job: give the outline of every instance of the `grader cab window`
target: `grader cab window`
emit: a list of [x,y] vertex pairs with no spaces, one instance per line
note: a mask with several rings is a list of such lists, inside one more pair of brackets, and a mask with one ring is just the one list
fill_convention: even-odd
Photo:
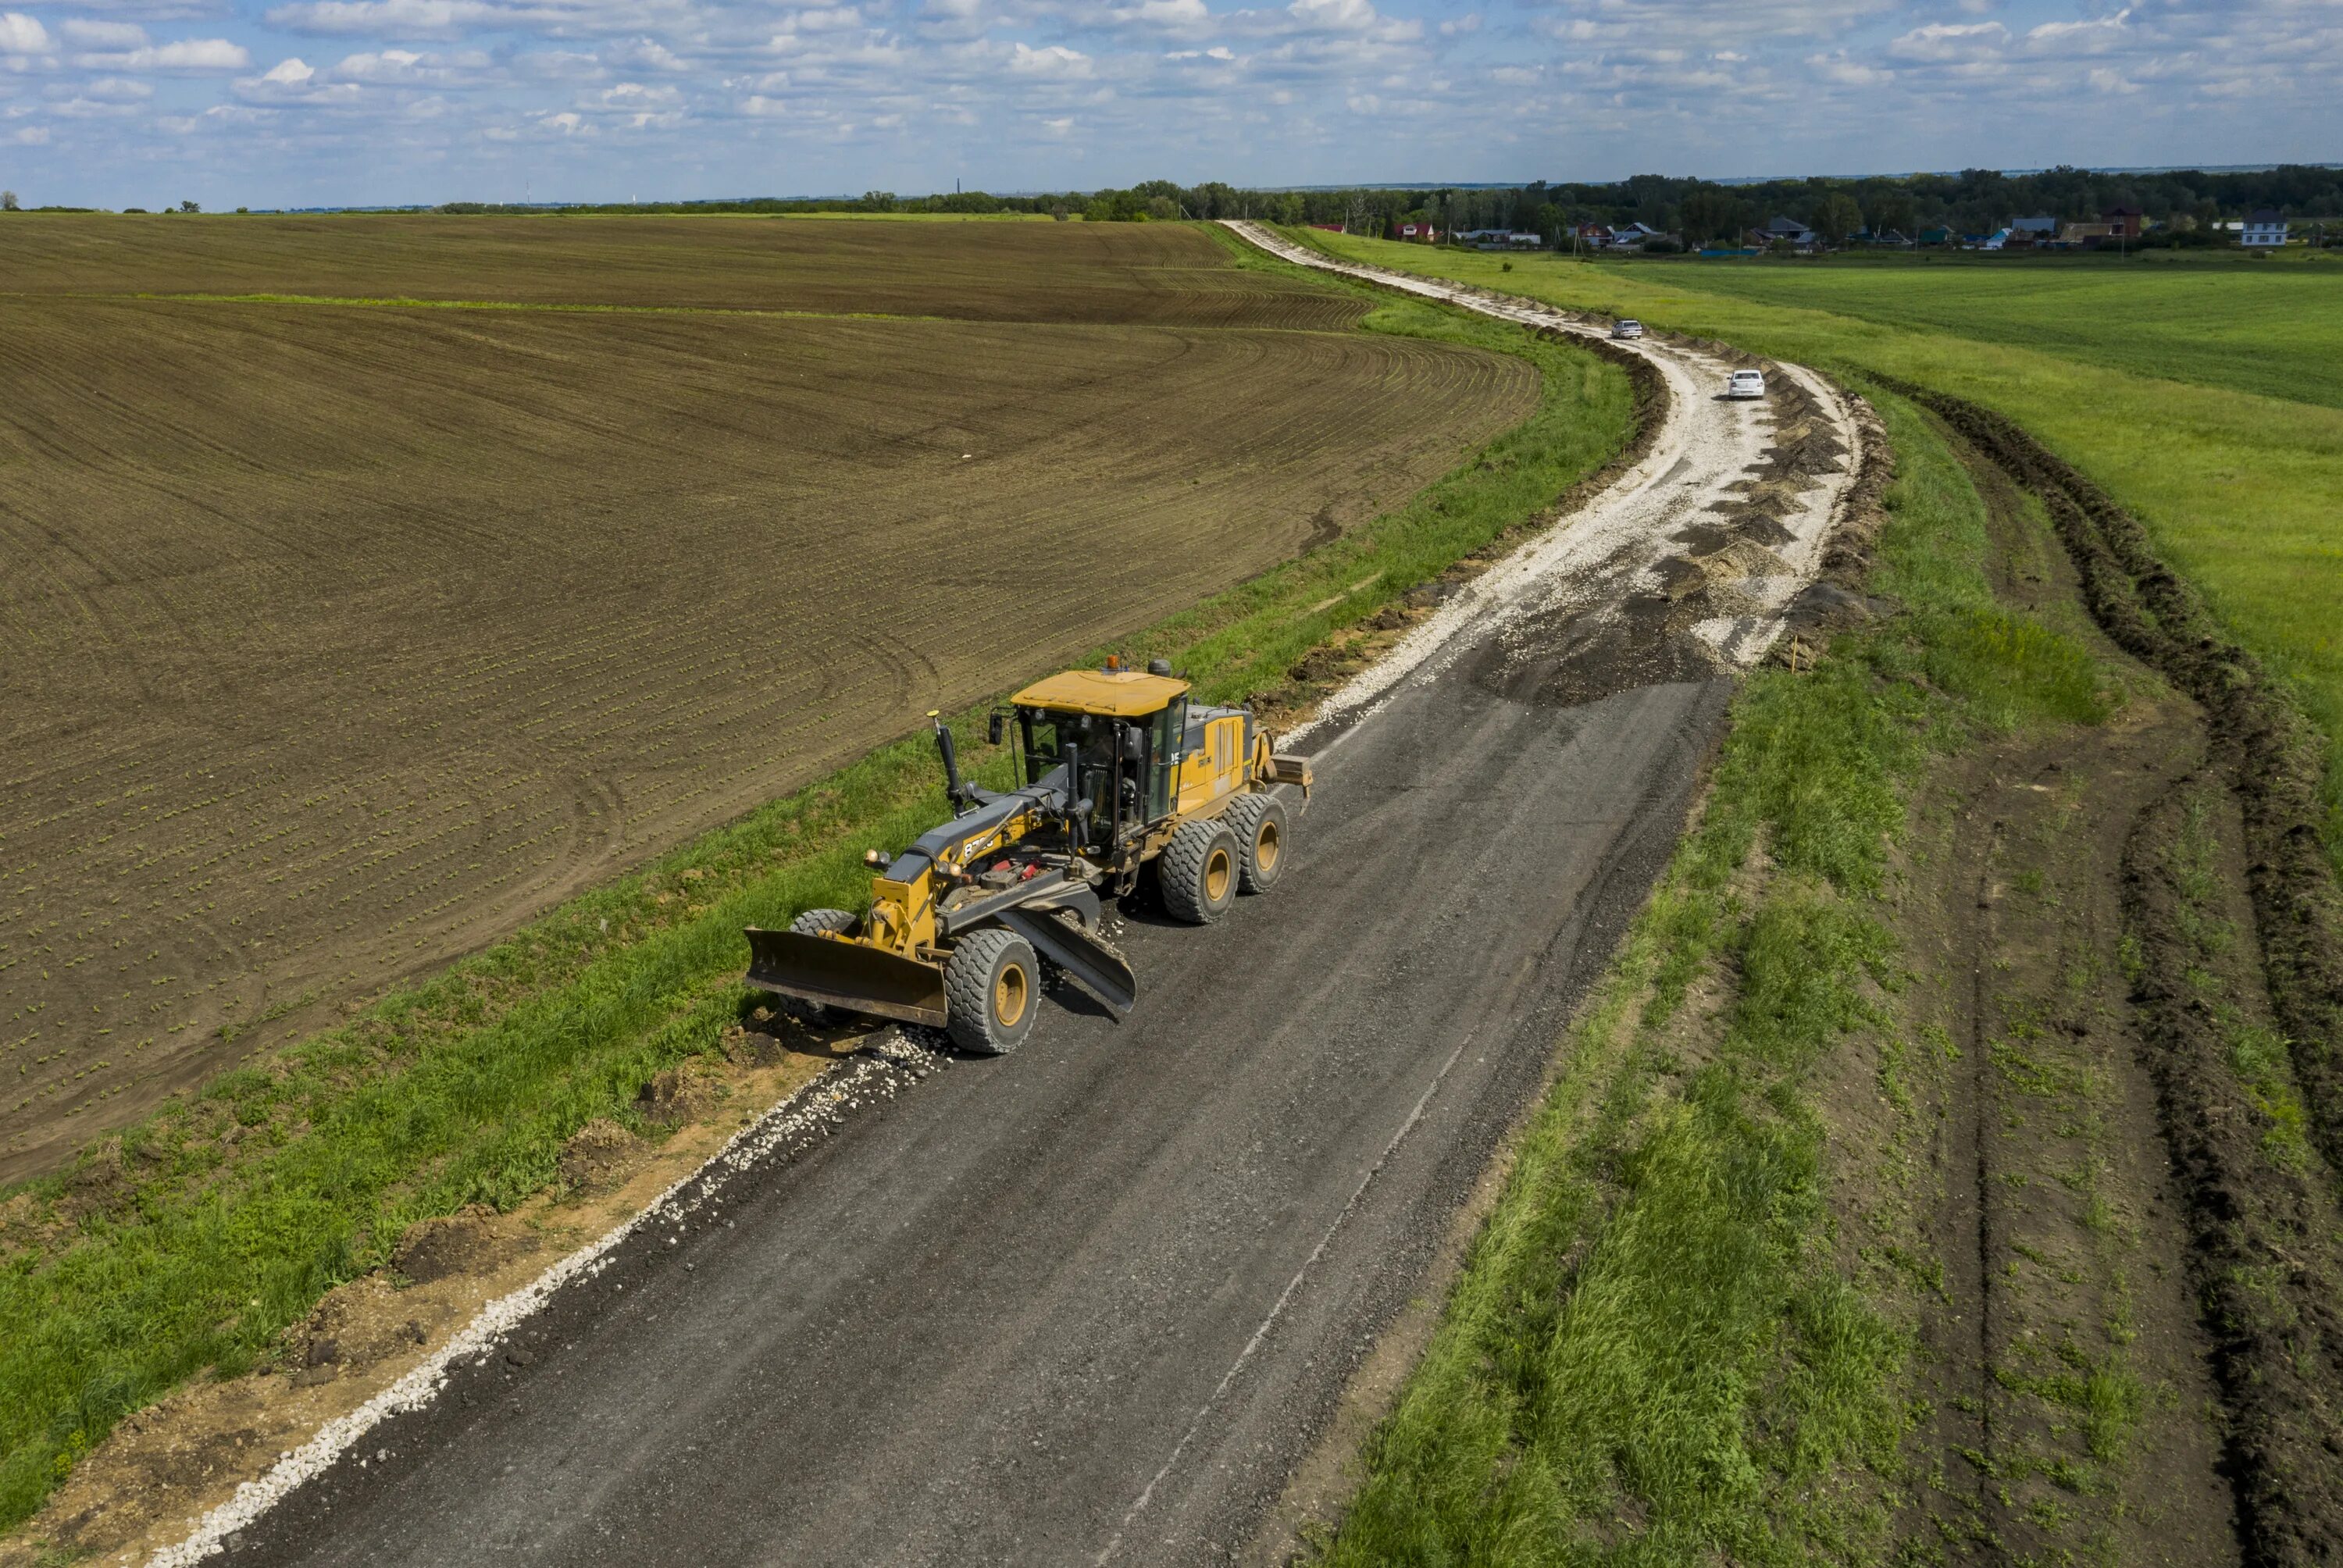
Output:
[[[1117,799],[1124,780],[1135,781],[1135,771],[1124,759],[1126,727],[1108,716],[1032,709],[1022,714],[1026,737],[1026,778],[1037,781],[1070,760],[1073,763],[1072,794],[1091,806],[1084,822],[1091,842],[1111,842],[1115,830]],[[1126,815],[1133,802],[1124,801]]]
[[1150,720],[1151,760],[1146,789],[1146,821],[1155,822],[1169,815],[1173,808],[1174,779],[1185,729],[1186,697],[1178,698]]
[[1021,710],[1026,781],[1037,781],[1067,761],[1070,749],[1076,763],[1074,793],[1092,805],[1087,823],[1093,842],[1108,842],[1117,834],[1161,819],[1173,809],[1173,769],[1184,721],[1184,698],[1155,714],[1123,719],[1100,715],[1044,709]]

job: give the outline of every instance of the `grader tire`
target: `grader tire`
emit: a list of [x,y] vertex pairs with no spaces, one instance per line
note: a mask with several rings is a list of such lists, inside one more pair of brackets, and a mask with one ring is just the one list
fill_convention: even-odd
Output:
[[952,1040],[964,1050],[983,1055],[1004,1055],[1019,1047],[1031,1031],[1041,1001],[1041,967],[1033,948],[1023,937],[1002,928],[986,928],[972,933],[957,943],[945,965],[948,1029]]
[[1246,894],[1262,894],[1275,885],[1283,869],[1290,828],[1285,808],[1272,794],[1258,793],[1244,795],[1232,804],[1222,819],[1239,841],[1240,890]]
[[[792,920],[788,930],[798,934],[849,934],[859,924],[858,917],[846,910],[825,908],[806,910]],[[809,1025],[819,1026],[830,1020],[832,1010],[823,1004],[799,998],[782,997],[776,999],[780,1011]]]
[[1195,925],[1216,921],[1233,902],[1240,880],[1242,853],[1239,840],[1221,820],[1191,821],[1178,829],[1158,859],[1158,877],[1165,909],[1176,919]]

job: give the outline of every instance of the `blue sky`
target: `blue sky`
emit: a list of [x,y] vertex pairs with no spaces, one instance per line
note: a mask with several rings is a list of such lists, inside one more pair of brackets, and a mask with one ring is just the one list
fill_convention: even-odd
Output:
[[1873,172],[1980,166],[2220,164],[2343,158],[2332,85],[2343,75],[2343,0],[0,0],[0,183],[29,204],[264,206],[472,200],[596,200],[891,190],[1087,188],[1152,177],[1267,184]]

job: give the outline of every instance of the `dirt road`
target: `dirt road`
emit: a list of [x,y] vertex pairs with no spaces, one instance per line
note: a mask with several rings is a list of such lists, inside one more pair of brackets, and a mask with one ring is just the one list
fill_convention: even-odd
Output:
[[1785,373],[1768,404],[1717,402],[1725,366],[1694,348],[1647,345],[1672,393],[1664,425],[1637,467],[1570,520],[1473,582],[1336,699],[1310,739],[1320,782],[1282,887],[1200,930],[1131,910],[1121,940],[1142,982],[1141,1007],[1121,1028],[1080,1007],[1053,1008],[1027,1048],[1001,1060],[950,1060],[898,1045],[892,1064],[864,1060],[858,1110],[799,1154],[720,1162],[412,1407],[295,1454],[171,1559],[226,1544],[235,1563],[1179,1563],[1223,1560],[1250,1539],[1371,1343],[1418,1286],[1444,1226],[1540,1082],[1564,1021],[1668,855],[1740,662],[1756,657],[1815,558],[1853,467],[1854,412],[1818,380]]

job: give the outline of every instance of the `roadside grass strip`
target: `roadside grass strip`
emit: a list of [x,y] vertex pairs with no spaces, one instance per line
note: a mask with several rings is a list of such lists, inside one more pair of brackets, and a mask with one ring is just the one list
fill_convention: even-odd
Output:
[[[20,1523],[116,1422],[198,1372],[230,1378],[266,1361],[281,1333],[332,1287],[385,1265],[407,1225],[480,1202],[507,1209],[556,1183],[562,1143],[589,1120],[605,1116],[656,1138],[635,1108],[636,1092],[657,1072],[694,1053],[710,1053],[755,998],[738,980],[748,960],[741,926],[781,924],[804,907],[856,904],[867,887],[864,849],[900,848],[947,811],[930,741],[904,739],[618,882],[570,901],[490,950],[375,1004],[349,1024],[227,1073],[90,1151],[65,1174],[19,1187],[0,1201],[0,1528]],[[1456,562],[1530,522],[1626,444],[1634,419],[1626,377],[1592,354],[1453,311],[1381,305],[1366,319],[1371,328],[1513,353],[1539,368],[1544,391],[1534,414],[1391,514],[1140,635],[1121,650],[1170,656],[1212,700],[1282,688],[1293,662]],[[981,708],[954,719],[961,756],[980,780],[1005,782],[1007,756],[983,744]]]
[[2217,618],[2279,676],[2328,739],[2325,841],[2343,871],[2343,389],[2332,350],[2343,338],[2343,269],[2135,267],[2119,273],[2016,267],[1988,276],[1956,266],[1790,267],[1741,263],[1581,263],[1560,257],[1503,258],[1301,229],[1286,235],[1342,257],[1511,292],[1571,308],[1625,317],[1844,374],[1877,373],[1965,398],[2008,417],[2146,524],[2160,555],[2202,590]]
[[[1826,1138],[1814,1084],[1825,1058],[1856,1031],[1895,1030],[1886,998],[1903,983],[1896,943],[1874,900],[1906,822],[1906,790],[1932,756],[2020,727],[2102,723],[2122,699],[2109,674],[2080,641],[1996,601],[1986,580],[1983,503],[1943,439],[1908,403],[1874,392],[1899,462],[1868,588],[1902,606],[1882,624],[1838,637],[1810,673],[1764,668],[1745,683],[1703,811],[1564,1047],[1556,1081],[1528,1124],[1503,1193],[1470,1253],[1424,1358],[1366,1449],[1361,1488],[1321,1558],[1338,1564],[1876,1561],[1887,1552],[1905,1478],[1898,1449],[1916,1415],[1907,1401],[1909,1261],[1849,1265],[1825,1192]],[[1882,1088],[1908,1122],[1913,1101]]]

